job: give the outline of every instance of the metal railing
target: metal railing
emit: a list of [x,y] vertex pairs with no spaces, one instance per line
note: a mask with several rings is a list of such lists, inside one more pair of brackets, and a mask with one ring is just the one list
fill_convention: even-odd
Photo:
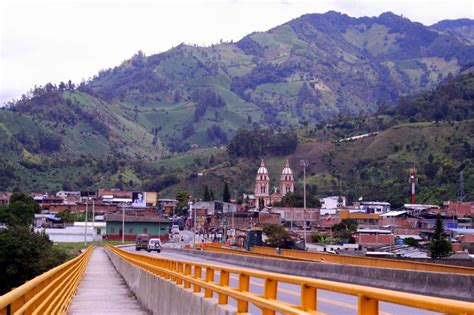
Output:
[[310,261],[323,261],[328,263],[332,263],[370,267],[397,269],[431,272],[449,273],[474,275],[474,268],[466,267],[445,265],[430,263],[407,261],[392,259],[339,255],[332,254],[283,249],[281,250],[279,255],[276,255],[275,248],[263,247],[252,247],[252,252],[256,254],[261,254],[269,256],[276,256],[286,258],[298,259]]
[[83,275],[92,252],[92,246],[89,246],[87,250],[79,256],[40,275],[0,297],[0,315],[19,314],[64,314],[66,313],[77,287]]
[[[195,294],[204,291],[204,298],[218,297],[218,304],[223,305],[229,304],[229,296],[237,301],[237,313],[248,313],[250,303],[260,308],[264,315],[269,315],[277,312],[285,314],[317,314],[317,298],[318,290],[324,290],[358,296],[358,314],[374,315],[379,313],[379,302],[385,302],[437,312],[452,314],[474,314],[474,303],[439,298],[357,285],[266,272],[179,260],[140,255],[109,246],[111,251],[126,261],[185,288],[191,288]],[[300,302],[297,306],[280,300],[278,292],[280,283],[296,285],[300,288]],[[258,279],[263,280],[263,294],[252,293],[251,279]],[[230,283],[231,275],[238,280],[236,287],[231,287]]]

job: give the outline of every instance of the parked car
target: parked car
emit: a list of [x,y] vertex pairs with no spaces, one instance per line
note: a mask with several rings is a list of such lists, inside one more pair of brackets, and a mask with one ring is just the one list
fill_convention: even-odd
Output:
[[156,253],[160,253],[161,249],[161,240],[156,238],[151,238],[148,243],[147,250],[149,252],[154,251],[154,250],[158,252]]
[[142,249],[146,250],[148,249],[148,245],[150,238],[151,237],[147,234],[138,234],[136,238],[136,251],[140,251]]

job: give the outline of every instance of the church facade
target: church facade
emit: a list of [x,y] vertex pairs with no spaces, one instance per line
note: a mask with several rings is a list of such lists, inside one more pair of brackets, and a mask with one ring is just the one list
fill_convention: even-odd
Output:
[[[255,195],[256,207],[257,209],[269,206],[276,202],[280,202],[284,195],[290,192],[294,192],[294,176],[292,171],[289,166],[289,162],[287,159],[285,166],[282,171],[280,178],[280,182],[279,193],[275,187],[273,192],[271,191],[269,174],[267,169],[265,166],[264,160],[262,160],[259,169],[257,170],[255,188]],[[263,202],[263,205],[260,204]]]

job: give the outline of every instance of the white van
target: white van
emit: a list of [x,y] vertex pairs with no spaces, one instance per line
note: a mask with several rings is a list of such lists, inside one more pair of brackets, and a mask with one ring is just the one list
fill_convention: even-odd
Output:
[[161,249],[161,240],[156,238],[153,238],[149,240],[147,247],[147,251],[149,252],[153,251],[157,251],[157,253],[160,253]]

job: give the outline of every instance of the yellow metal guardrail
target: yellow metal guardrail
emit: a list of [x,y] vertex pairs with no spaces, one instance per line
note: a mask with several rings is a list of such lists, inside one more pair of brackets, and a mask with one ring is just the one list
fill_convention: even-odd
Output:
[[79,256],[40,275],[0,297],[0,315],[19,314],[64,314],[66,313],[76,289],[85,271],[90,256],[92,252],[92,246],[89,246],[87,250]]
[[[219,304],[227,305],[230,297],[237,301],[237,313],[248,313],[249,302],[262,309],[263,315],[269,315],[277,312],[285,314],[320,314],[317,310],[317,298],[318,290],[326,290],[346,294],[358,296],[358,315],[376,315],[379,311],[379,302],[385,302],[437,312],[441,312],[449,314],[474,314],[474,303],[432,297],[395,291],[323,280],[258,271],[185,261],[140,255],[109,246],[111,251],[126,261],[165,279],[172,281],[187,288],[193,287],[193,292],[198,293],[204,290],[204,298],[210,298],[217,294]],[[299,286],[301,299],[298,305],[287,303],[278,299],[278,286],[281,282]],[[251,291],[251,278],[264,280],[264,291],[261,295]],[[230,281],[231,275],[236,275],[238,280],[237,287],[230,287]]]
[[[312,261],[323,261],[328,263],[332,263],[361,266],[382,268],[397,269],[431,272],[449,273],[474,275],[474,268],[466,267],[417,262],[390,259],[342,255],[338,255],[325,253],[320,253],[294,250],[282,249],[280,254],[276,256],[276,252],[274,248],[262,247],[252,247],[252,252],[256,254],[260,254],[294,259],[298,259]],[[239,253],[239,251],[235,251],[235,253]]]

